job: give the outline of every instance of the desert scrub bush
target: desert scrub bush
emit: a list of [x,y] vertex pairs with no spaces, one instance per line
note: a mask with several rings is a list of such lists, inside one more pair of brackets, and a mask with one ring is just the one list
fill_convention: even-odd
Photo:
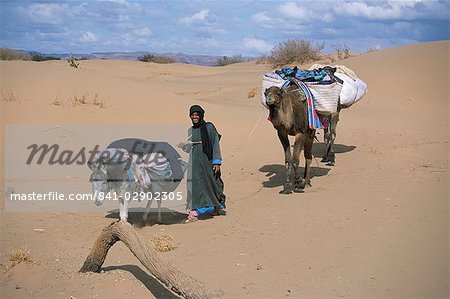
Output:
[[236,55],[231,57],[225,56],[219,58],[216,63],[215,66],[224,66],[236,63],[245,62],[246,60],[241,57],[243,56],[239,55]]
[[338,59],[345,59],[350,57],[350,48],[344,43],[339,43],[335,45],[334,44],[334,48],[336,52]]
[[5,91],[2,89],[0,89],[0,90],[2,101],[9,102],[16,102],[18,101],[17,97],[16,97],[11,89],[9,89]]
[[102,109],[106,107],[106,105],[105,100],[100,98],[100,97],[97,92],[92,96],[89,95],[84,93],[80,95],[76,94],[66,99],[62,98],[61,98],[59,91],[56,96],[52,102],[51,105],[55,106],[68,107],[79,107],[91,105]]
[[176,61],[175,59],[165,56],[156,55],[150,54],[146,54],[141,56],[140,56],[136,59],[139,61],[146,62],[150,62],[164,64],[175,63]]
[[248,98],[254,98],[258,92],[258,87],[254,87],[256,88],[252,88],[248,93]]
[[152,242],[155,250],[159,252],[165,252],[173,250],[177,248],[175,241],[175,239],[169,234],[163,231],[160,231],[152,237],[150,241]]
[[20,248],[11,251],[9,257],[9,262],[8,269],[12,269],[13,268],[17,265],[24,262],[31,263],[34,261],[31,258],[30,251],[27,250],[22,248]]
[[10,49],[6,48],[0,48],[0,60],[5,60],[9,61],[16,60],[29,60],[31,59],[30,56],[20,51]]
[[321,57],[321,51],[323,50],[325,43],[314,43],[309,40],[286,40],[288,41],[281,42],[274,47],[269,58],[269,62],[274,66],[287,65],[294,62],[304,63],[319,60]]
[[258,64],[267,64],[269,60],[268,56],[265,56],[263,55],[261,56],[257,58],[256,57],[255,63]]
[[71,56],[67,58],[67,61],[70,67],[79,68],[79,63],[78,63],[76,58],[72,55]]
[[60,58],[56,57],[49,56],[38,54],[36,54],[31,56],[31,60],[34,61],[40,62],[44,61],[55,60],[60,60]]
[[376,52],[381,49],[380,48],[379,46],[378,46],[374,47],[370,47],[365,51],[368,53]]
[[105,106],[105,102],[104,100],[99,98],[99,95],[96,93],[94,96],[93,104],[94,106],[98,106],[100,108],[105,108],[106,104]]

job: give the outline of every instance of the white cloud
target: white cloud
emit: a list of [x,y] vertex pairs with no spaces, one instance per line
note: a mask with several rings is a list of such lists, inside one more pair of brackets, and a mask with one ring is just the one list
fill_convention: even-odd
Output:
[[282,4],[279,8],[278,6],[278,11],[283,15],[290,18],[296,19],[300,19],[305,20],[309,19],[311,15],[312,14],[308,12],[308,10],[303,7],[300,6],[293,2],[288,2],[284,4]]
[[182,23],[183,23],[190,26],[191,25],[201,23],[208,22],[209,10],[204,9],[196,13],[189,17],[185,17],[181,19]]
[[141,27],[143,28],[136,29],[132,31],[133,35],[139,37],[148,37],[152,35],[153,34],[151,30],[150,29],[146,27]]
[[255,14],[251,17],[251,18],[254,23],[260,25],[270,24],[273,23],[273,19],[272,18],[268,16],[266,12],[260,12]]
[[197,34],[201,36],[206,38],[210,38],[214,35],[218,35],[227,33],[227,31],[220,26],[217,21],[217,17],[213,14],[211,14],[209,10],[204,9],[188,17],[184,17],[179,20],[181,24],[186,26],[197,32]]
[[271,51],[273,47],[274,46],[262,39],[252,38],[245,38],[244,41],[244,47],[251,50],[255,50],[258,53],[266,53]]
[[66,5],[52,3],[48,4],[38,3],[29,6],[27,11],[28,15],[33,21],[37,23],[54,24],[59,24],[63,22],[65,18],[69,15],[69,11],[70,11]]
[[97,35],[89,31],[85,32],[84,32],[79,40],[80,42],[91,43],[98,42],[100,39]]
[[335,7],[335,12],[341,15],[354,17],[358,17],[376,20],[404,20],[427,19],[448,19],[449,4],[446,2],[431,0],[412,0],[408,1],[381,1],[365,3],[363,2],[349,2],[343,3]]

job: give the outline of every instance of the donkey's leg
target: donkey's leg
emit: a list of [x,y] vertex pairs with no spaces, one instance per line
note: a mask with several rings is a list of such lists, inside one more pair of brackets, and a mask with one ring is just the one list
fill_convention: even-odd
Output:
[[151,197],[147,199],[147,203],[144,214],[143,214],[142,218],[145,222],[147,220],[150,212],[151,206],[153,202],[153,194],[152,192],[148,192],[147,194]]
[[162,201],[161,199],[157,201],[158,207],[158,215],[157,222],[160,223],[162,219],[161,214],[161,207]]
[[291,158],[290,144],[288,136],[289,135],[285,132],[277,131],[278,136],[282,144],[284,150],[285,156],[285,160],[286,174],[287,176],[286,181],[284,185],[284,189],[278,193],[283,194],[288,194],[292,193],[292,184],[290,179],[291,175],[292,167],[291,168],[292,161],[291,163],[292,156]]
[[299,168],[300,158],[300,154],[303,148],[303,146],[305,142],[305,134],[301,133],[298,133],[295,137],[294,147],[293,152],[293,161],[292,165],[294,173],[294,192],[298,193],[303,192],[305,185],[300,176],[298,168]]
[[119,194],[119,212],[120,220],[125,221],[127,221],[128,215],[128,200],[124,199],[124,198],[123,194]]
[[315,134],[315,130],[308,130],[307,136],[305,137],[305,141],[304,145],[305,149],[304,148],[305,166],[304,176],[305,180],[305,187],[310,187],[312,186],[310,181],[311,179],[311,171],[310,167],[312,160],[312,148]]

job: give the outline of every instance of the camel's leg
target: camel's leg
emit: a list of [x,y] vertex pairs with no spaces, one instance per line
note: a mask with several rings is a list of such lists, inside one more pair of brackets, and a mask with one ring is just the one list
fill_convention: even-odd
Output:
[[292,165],[294,173],[294,192],[298,193],[303,192],[305,185],[300,176],[298,168],[299,167],[300,159],[300,154],[303,148],[303,146],[305,142],[305,134],[301,133],[298,133],[295,137],[294,147],[293,152],[293,161]]
[[310,181],[311,179],[311,171],[310,167],[312,160],[312,148],[315,134],[315,130],[308,131],[308,135],[305,139],[304,147],[305,147],[304,151],[305,163],[305,170],[304,174],[305,182],[305,187],[310,187],[312,186]]
[[284,185],[284,189],[279,193],[282,194],[288,194],[292,193],[292,184],[290,178],[291,177],[292,165],[291,167],[292,161],[291,163],[292,158],[290,148],[290,144],[288,136],[288,134],[284,132],[278,131],[277,132],[278,136],[282,144],[285,153],[285,157],[286,177],[287,175],[286,181]]
[[326,128],[324,128],[324,136],[325,150],[324,155],[322,158],[321,162],[328,162],[328,157],[331,147],[330,148],[331,142],[331,116],[329,116],[328,119],[329,126]]
[[326,145],[326,149],[325,154],[322,160],[322,162],[328,162],[328,165],[333,165],[335,164],[335,160],[334,143],[336,138],[336,134],[337,124],[339,120],[339,112],[337,112],[329,116],[329,128],[324,130],[325,136],[324,135]]

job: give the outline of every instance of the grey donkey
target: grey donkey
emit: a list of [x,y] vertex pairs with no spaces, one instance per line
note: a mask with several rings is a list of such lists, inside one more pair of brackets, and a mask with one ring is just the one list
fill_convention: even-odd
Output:
[[[130,161],[123,160],[117,161],[106,159],[101,156],[93,161],[88,161],[88,166],[92,172],[90,178],[94,195],[93,201],[98,207],[102,204],[110,191],[115,192],[119,201],[119,210],[120,220],[128,221],[128,209],[129,201],[134,199],[136,193],[138,199],[140,194],[171,192],[176,189],[184,175],[188,167],[188,163],[183,161],[177,152],[168,144],[164,142],[157,142],[147,141],[140,139],[123,139],[111,143],[107,148],[118,148],[141,156],[153,152],[157,152],[161,153],[167,158],[171,165],[171,170],[163,174],[148,168],[145,169],[151,182],[148,187],[133,179],[130,173]],[[156,196],[147,196],[144,197],[148,200],[143,218],[144,222],[148,217],[152,203]],[[157,221],[161,223],[161,206],[162,200],[156,200],[158,204],[158,217]]]

